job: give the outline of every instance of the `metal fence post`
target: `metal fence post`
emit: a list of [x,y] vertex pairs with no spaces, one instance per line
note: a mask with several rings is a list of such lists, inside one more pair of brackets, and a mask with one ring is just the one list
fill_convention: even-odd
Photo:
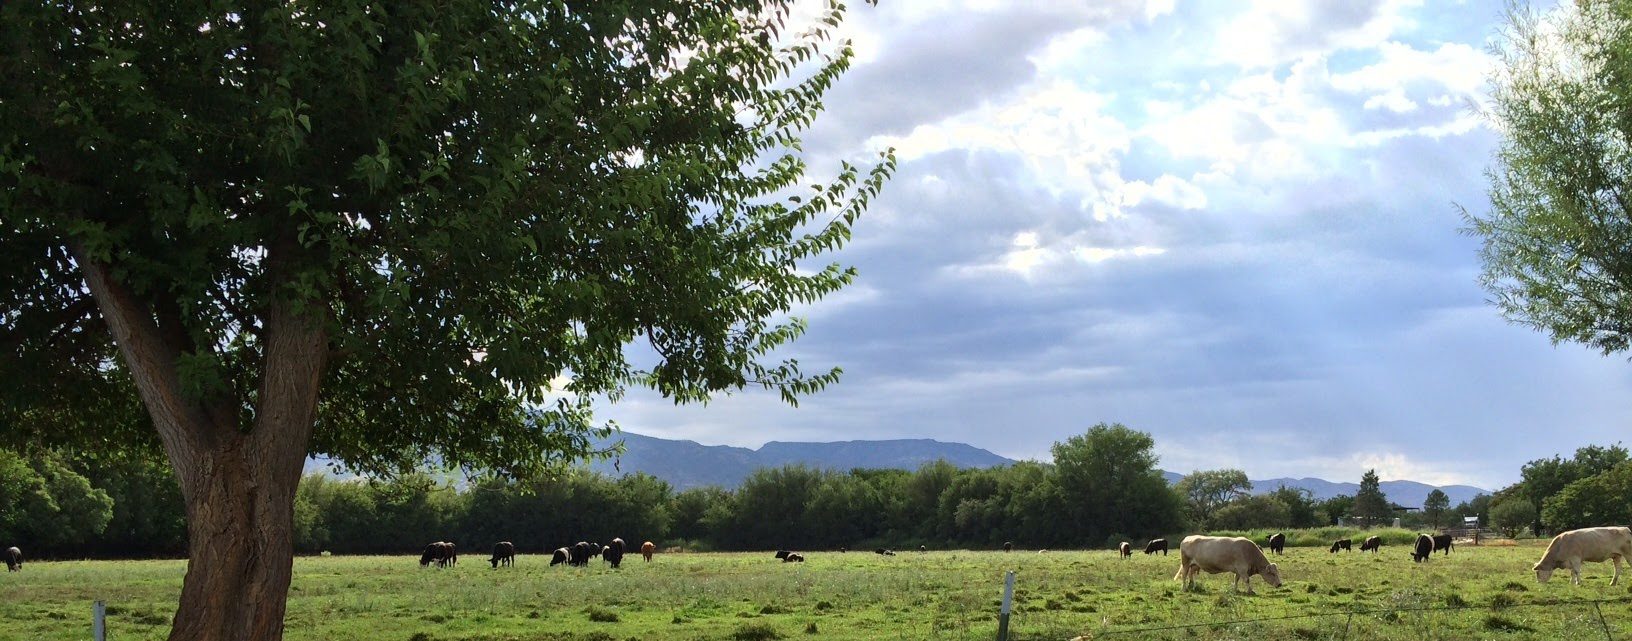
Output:
[[1595,611],[1599,620],[1607,641],[1614,641],[1601,610],[1600,602],[1594,601],[1593,603]]
[[106,610],[104,601],[96,600],[93,606],[93,637],[94,641],[105,641],[106,637],[105,616]]
[[1007,641],[1014,583],[1015,579],[1015,572],[1011,570],[1006,573],[1004,592],[1001,603],[997,641]]
[[1350,631],[1354,614],[1352,610],[1347,615],[1343,636],[1343,640],[1347,641]]

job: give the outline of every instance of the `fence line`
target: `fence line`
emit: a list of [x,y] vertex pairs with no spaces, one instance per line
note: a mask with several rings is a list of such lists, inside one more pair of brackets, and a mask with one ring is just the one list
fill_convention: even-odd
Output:
[[1632,596],[1601,599],[1581,599],[1509,604],[1501,606],[1468,604],[1458,605],[1356,609],[1220,621],[1136,628],[1105,630],[1092,633],[1094,638],[1196,628],[1217,627],[1249,623],[1346,616],[1343,638],[1349,638],[1350,626],[1355,615],[1369,615],[1396,612],[1432,612],[1486,609],[1504,610],[1517,608],[1585,605],[1591,605],[1596,613],[1606,639],[1614,641],[1601,609],[1602,604],[1621,604],[1632,603]]

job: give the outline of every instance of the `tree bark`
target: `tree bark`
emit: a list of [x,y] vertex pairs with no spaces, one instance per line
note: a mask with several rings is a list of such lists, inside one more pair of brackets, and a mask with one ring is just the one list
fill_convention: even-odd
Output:
[[289,457],[285,452],[260,452],[250,435],[225,443],[221,450],[201,452],[187,466],[197,471],[183,481],[188,527],[188,567],[170,638],[174,641],[225,641],[230,640],[275,641],[282,638],[286,600],[292,572],[292,511],[302,455],[297,454],[294,474],[287,472],[288,465],[269,464]]
[[171,634],[171,641],[280,641],[292,568],[293,502],[313,428],[322,373],[328,359],[326,319],[320,312],[283,299],[270,302],[263,323],[260,378],[251,425],[239,425],[244,399],[192,399],[182,392],[176,361],[186,347],[160,329],[152,308],[116,279],[109,266],[75,246],[76,259],[151,417],[180,484],[188,520],[189,563]]

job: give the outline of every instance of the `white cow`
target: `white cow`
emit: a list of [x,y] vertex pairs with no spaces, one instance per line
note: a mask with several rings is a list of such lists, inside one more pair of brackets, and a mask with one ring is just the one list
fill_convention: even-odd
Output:
[[1210,573],[1233,572],[1236,576],[1231,588],[1238,589],[1241,582],[1245,578],[1248,593],[1252,595],[1251,576],[1257,574],[1273,587],[1280,587],[1281,581],[1278,566],[1270,562],[1256,543],[1249,539],[1237,537],[1214,537],[1199,535],[1190,535],[1180,543],[1181,565],[1174,579],[1183,581],[1187,589],[1194,584],[1195,576],[1203,571]]
[[1555,569],[1567,568],[1571,570],[1573,585],[1581,584],[1580,572],[1583,562],[1602,562],[1608,560],[1614,564],[1614,574],[1611,585],[1617,585],[1620,571],[1620,561],[1626,559],[1632,566],[1632,528],[1618,526],[1579,529],[1563,532],[1554,537],[1544,555],[1533,567],[1539,582],[1546,583]]

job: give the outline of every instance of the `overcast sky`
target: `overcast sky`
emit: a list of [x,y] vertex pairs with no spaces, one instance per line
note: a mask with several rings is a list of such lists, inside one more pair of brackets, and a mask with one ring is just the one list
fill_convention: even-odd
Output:
[[1476,241],[1461,234],[1458,206],[1485,211],[1484,176],[1497,136],[1478,114],[1503,2],[1373,0],[1216,2],[884,0],[877,8],[855,1],[846,27],[859,59],[826,100],[828,110],[806,138],[815,177],[887,145],[898,149],[900,168],[838,259],[861,270],[856,285],[803,312],[812,329],[789,354],[808,366],[843,366],[843,382],[793,408],[757,390],[680,409],[643,392],[601,412],[632,432],[753,448],[769,440],[921,438],[966,442],[1006,456],[1047,460],[1050,445],[1100,422],[1119,422],[1153,435],[1165,470],[1241,468],[1254,478],[1309,476],[1352,482],[1373,466],[1383,478],[1498,488],[1514,481],[1524,461],[1626,438],[1632,370],[1625,358],[1560,344],[1501,319],[1477,284]]

